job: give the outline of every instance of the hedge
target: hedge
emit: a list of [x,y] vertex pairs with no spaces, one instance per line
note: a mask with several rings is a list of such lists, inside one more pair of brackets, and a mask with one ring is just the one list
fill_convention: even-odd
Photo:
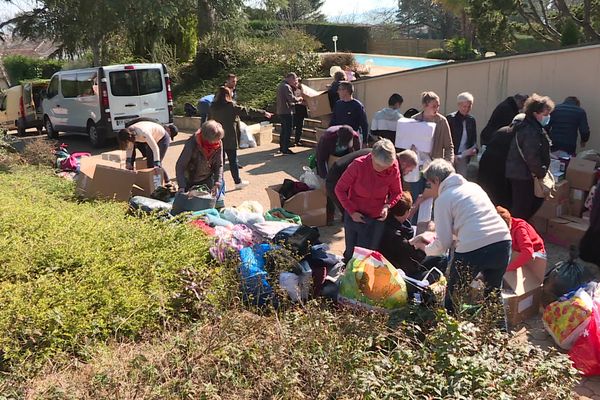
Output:
[[13,86],[24,80],[39,79],[48,79],[56,72],[62,69],[64,62],[59,60],[40,59],[21,55],[10,55],[3,58],[3,63],[6,69],[10,81]]

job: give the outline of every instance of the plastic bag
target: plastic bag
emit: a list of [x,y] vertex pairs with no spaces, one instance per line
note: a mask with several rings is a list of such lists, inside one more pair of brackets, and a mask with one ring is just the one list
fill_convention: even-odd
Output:
[[316,174],[313,170],[306,166],[303,167],[304,173],[300,176],[299,180],[304,183],[312,189],[319,189],[321,185],[319,177]]
[[241,281],[241,288],[244,301],[252,305],[263,306],[271,302],[276,305],[276,300],[272,288],[266,279],[267,273],[265,269],[265,261],[264,254],[273,248],[268,244],[259,244],[252,247],[243,247],[239,252],[241,262],[239,270]]
[[588,326],[592,313],[593,299],[585,289],[581,288],[576,291],[570,298],[563,301],[556,301],[547,306],[544,311],[542,320],[546,329],[560,347],[567,350],[571,348],[574,343]]
[[197,211],[214,208],[216,203],[215,199],[208,189],[203,187],[195,187],[186,192],[178,192],[175,197],[173,204],[172,212],[173,216],[186,211]]
[[288,222],[300,225],[302,224],[301,217],[293,213],[289,212],[282,208],[275,208],[270,210],[265,213],[265,221],[279,221]]
[[577,254],[577,249],[572,245],[569,254],[569,260],[557,263],[554,267],[547,272],[543,284],[543,289],[542,301],[545,306],[556,300],[561,296],[578,288],[589,281],[587,269],[581,264],[576,262]]
[[588,326],[584,330],[569,352],[569,357],[573,362],[573,366],[579,370],[585,376],[600,375],[600,312],[598,303],[594,301],[591,316]]
[[343,298],[350,299],[369,306],[381,307],[387,309],[397,309],[407,304],[407,291],[406,284],[396,269],[379,252],[359,247],[355,247],[353,257],[348,264],[341,281],[339,295]]
[[244,122],[240,122],[240,137],[239,146],[241,149],[248,148],[253,148],[257,146],[257,144],[253,135],[249,133],[248,126]]
[[252,224],[265,222],[264,216],[260,213],[254,213],[246,211],[241,211],[236,208],[230,207],[226,207],[221,210],[221,214],[222,218],[231,222],[235,224]]

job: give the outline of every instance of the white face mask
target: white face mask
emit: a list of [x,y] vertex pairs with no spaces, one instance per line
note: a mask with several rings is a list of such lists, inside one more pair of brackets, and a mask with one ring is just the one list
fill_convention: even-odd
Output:
[[544,126],[544,127],[548,125],[550,121],[550,115],[545,115],[540,122],[541,125]]

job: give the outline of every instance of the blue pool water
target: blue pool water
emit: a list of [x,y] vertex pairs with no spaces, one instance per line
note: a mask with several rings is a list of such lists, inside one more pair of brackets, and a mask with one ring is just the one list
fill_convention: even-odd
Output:
[[372,64],[375,66],[386,67],[394,67],[410,69],[423,67],[445,63],[447,61],[433,60],[425,60],[397,57],[385,57],[374,55],[364,54],[360,55],[354,54],[355,58],[358,63],[364,65],[367,60],[372,60]]

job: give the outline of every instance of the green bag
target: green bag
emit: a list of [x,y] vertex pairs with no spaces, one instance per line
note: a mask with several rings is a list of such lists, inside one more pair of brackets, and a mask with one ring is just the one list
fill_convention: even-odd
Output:
[[317,162],[315,153],[311,153],[308,158],[308,165],[310,169],[316,169],[317,167]]
[[301,217],[282,208],[275,208],[266,212],[264,216],[266,221],[281,221],[293,223],[300,225],[302,225]]

